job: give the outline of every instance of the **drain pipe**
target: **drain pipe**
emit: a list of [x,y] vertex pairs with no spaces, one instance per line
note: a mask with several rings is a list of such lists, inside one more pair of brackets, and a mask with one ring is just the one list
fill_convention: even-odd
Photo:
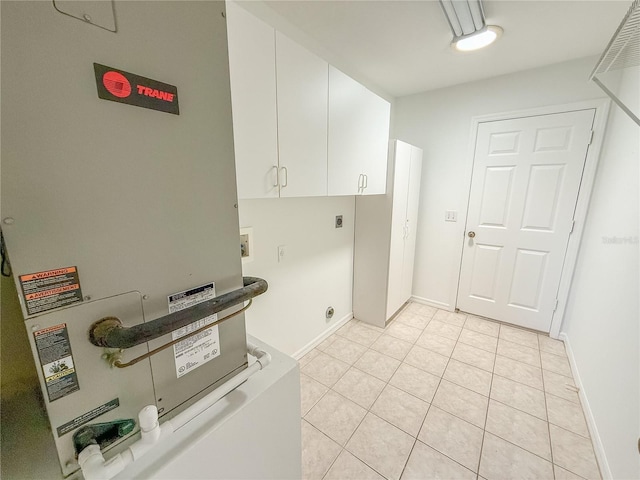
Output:
[[141,430],[141,438],[122,452],[106,461],[98,444],[91,444],[79,453],[78,460],[85,480],[109,480],[121,472],[129,465],[143,456],[153,448],[189,422],[212,406],[226,395],[243,383],[254,374],[263,369],[270,363],[271,357],[269,353],[248,342],[246,351],[256,358],[256,362],[171,419],[160,424],[158,420],[158,411],[155,405],[146,406],[139,413],[138,417]]

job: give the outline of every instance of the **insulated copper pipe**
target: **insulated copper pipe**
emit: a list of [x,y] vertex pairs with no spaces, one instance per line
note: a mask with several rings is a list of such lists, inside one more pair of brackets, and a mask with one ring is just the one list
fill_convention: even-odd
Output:
[[102,347],[122,349],[130,348],[151,341],[185,326],[248,300],[263,293],[269,288],[265,280],[254,277],[243,277],[244,287],[219,296],[212,299],[177,312],[172,313],[151,321],[130,327],[123,326],[122,322],[117,317],[107,317],[97,321],[90,327],[89,338],[92,344]]

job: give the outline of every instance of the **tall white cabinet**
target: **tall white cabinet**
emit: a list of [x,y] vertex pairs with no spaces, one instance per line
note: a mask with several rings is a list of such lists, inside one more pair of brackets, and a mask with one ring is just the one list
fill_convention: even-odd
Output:
[[382,327],[411,298],[414,260],[416,244],[416,230],[418,213],[423,151],[419,148],[394,139],[389,147],[389,174],[387,178],[387,194],[368,197],[356,197],[356,210],[353,309],[355,318],[374,325]]

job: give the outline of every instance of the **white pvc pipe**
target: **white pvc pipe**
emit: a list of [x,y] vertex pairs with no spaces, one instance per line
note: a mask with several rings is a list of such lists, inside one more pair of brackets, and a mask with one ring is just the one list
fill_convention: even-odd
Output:
[[260,370],[266,367],[272,361],[269,353],[248,342],[247,347],[248,353],[257,358],[256,362],[171,419],[159,425],[156,405],[150,405],[143,408],[138,415],[141,432],[141,438],[126,449],[109,460],[105,460],[98,445],[91,445],[87,447],[80,453],[78,458],[85,480],[109,480],[121,472],[129,465],[143,456],[156,445],[163,441],[189,422],[209,408]]

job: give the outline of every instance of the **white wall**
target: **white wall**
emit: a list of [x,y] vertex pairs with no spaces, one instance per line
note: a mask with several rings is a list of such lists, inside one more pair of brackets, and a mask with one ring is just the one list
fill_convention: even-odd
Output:
[[[564,321],[563,330],[571,347],[579,373],[583,389],[605,450],[612,477],[616,479],[640,478],[640,457],[637,450],[637,442],[640,435],[640,312],[638,296],[639,288],[639,222],[640,128],[617,107],[613,107],[602,152]],[[640,100],[640,77],[636,68],[635,79],[626,76],[620,86],[622,92],[635,96],[636,106]]]
[[[614,478],[640,478],[637,448],[640,424],[638,416],[639,394],[638,321],[638,244],[603,244],[602,236],[634,237],[638,236],[638,128],[613,106],[614,111],[607,128],[607,136],[597,175],[563,330],[567,336],[574,352],[576,365],[599,435]],[[598,58],[585,58],[565,63],[396,99],[396,137],[424,148],[424,158],[414,286],[414,296],[454,309],[464,230],[470,164],[469,144],[471,117],[605,97],[604,93],[587,79]],[[444,223],[444,210],[458,210],[458,223]]]
[[[269,284],[269,291],[255,299],[253,304],[246,314],[248,333],[289,354],[295,354],[342,319],[352,317],[352,291],[355,200],[351,197],[294,198],[252,200],[243,200],[239,202],[240,227],[252,227],[254,235],[254,261],[243,265],[243,274],[264,278]],[[277,249],[279,245],[285,245],[285,259],[278,263]],[[330,321],[325,320],[325,310],[332,305],[336,313]],[[334,225],[336,215],[343,215],[343,227],[337,230]]]
[[[419,220],[413,292],[415,296],[450,309],[454,308],[460,264],[469,186],[468,174],[471,164],[469,144],[472,117],[604,97],[604,93],[588,81],[588,77],[597,59],[589,57],[565,63],[399,98],[395,101],[395,137],[424,149],[424,155]],[[444,222],[445,209],[458,211],[458,223]]]

